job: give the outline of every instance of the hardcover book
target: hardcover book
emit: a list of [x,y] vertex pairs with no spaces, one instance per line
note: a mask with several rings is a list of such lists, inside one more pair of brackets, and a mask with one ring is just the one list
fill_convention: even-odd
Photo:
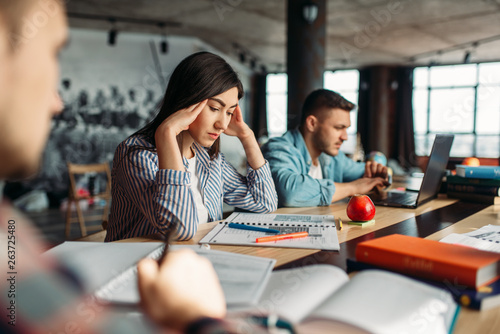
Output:
[[[440,288],[448,291],[459,305],[469,308],[479,310],[487,310],[496,307],[500,305],[500,280],[497,280],[489,284],[478,289],[468,287],[460,285],[448,284],[425,279],[419,279],[418,280],[426,284]],[[347,259],[347,271],[348,273],[372,269],[380,269],[380,267],[364,263],[350,259]]]
[[396,234],[395,234],[358,243],[356,250],[356,260],[412,276],[439,281],[446,283],[464,285],[475,288],[491,283],[500,276],[500,254],[479,250],[464,246],[444,243],[437,241]]
[[458,176],[470,178],[495,179],[500,179],[500,166],[476,166],[456,165],[456,172]]
[[447,184],[474,185],[472,186],[500,187],[500,179],[489,179],[473,178],[465,177],[454,175],[449,175],[445,178],[447,178]]
[[460,192],[474,194],[478,194],[494,196],[500,196],[500,186],[489,186],[473,185],[455,184],[451,183],[447,185],[447,191],[450,192]]
[[447,196],[451,198],[456,198],[465,201],[469,202],[482,203],[486,204],[495,205],[500,204],[500,197],[498,196],[481,194],[464,192],[448,191]]

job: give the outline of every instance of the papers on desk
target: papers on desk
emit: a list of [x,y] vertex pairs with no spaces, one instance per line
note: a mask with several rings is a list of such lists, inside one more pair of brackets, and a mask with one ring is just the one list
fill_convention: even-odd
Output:
[[494,225],[486,225],[474,231],[462,234],[453,233],[440,240],[442,242],[454,244],[458,244],[467,246],[486,251],[500,253],[500,226]]
[[[122,243],[78,242],[66,242],[46,252],[48,255],[56,257],[68,267],[74,271],[82,281],[84,292],[95,295],[100,301],[118,304],[136,304],[140,301],[137,286],[137,279],[136,262],[145,257],[157,258],[161,255],[164,243],[158,242]],[[267,283],[276,260],[252,256],[199,248],[199,246],[183,246],[173,245],[169,249],[191,248],[199,255],[208,258],[211,262],[219,278],[226,300],[228,307],[235,305],[256,305]]]
[[[277,247],[330,250],[339,250],[339,243],[333,215],[307,215],[285,214],[265,214],[243,213],[235,212],[229,216],[226,220],[216,225],[199,243],[250,246]],[[292,239],[268,242],[264,243],[256,243],[256,239],[261,237],[270,236],[276,234],[257,231],[237,229],[228,227],[229,223],[236,223],[277,230],[282,234],[294,233],[304,231],[308,231],[308,237],[296,239]]]

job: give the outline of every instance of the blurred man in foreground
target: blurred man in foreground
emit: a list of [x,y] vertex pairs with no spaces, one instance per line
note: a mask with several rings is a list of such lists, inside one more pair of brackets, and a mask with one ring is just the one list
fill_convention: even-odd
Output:
[[[160,264],[150,260],[143,260],[138,267],[139,285],[142,305],[146,312],[161,328],[156,328],[149,322],[130,321],[123,317],[118,320],[111,313],[89,297],[83,296],[79,287],[78,276],[52,259],[39,256],[45,246],[39,243],[37,233],[23,217],[0,197],[0,224],[1,266],[5,275],[0,282],[1,333],[146,333],[167,328],[194,333],[201,331],[223,333],[236,331],[233,323],[222,320],[226,313],[224,297],[217,277],[209,261],[190,251],[171,252]],[[3,181],[28,177],[38,170],[40,160],[50,129],[52,117],[62,110],[62,104],[57,94],[58,72],[58,55],[68,37],[68,28],[63,0],[0,0],[0,132],[2,136],[0,143],[0,196],[3,188]]]

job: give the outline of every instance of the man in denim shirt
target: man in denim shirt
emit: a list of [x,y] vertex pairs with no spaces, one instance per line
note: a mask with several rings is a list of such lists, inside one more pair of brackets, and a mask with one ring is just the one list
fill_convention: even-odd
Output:
[[350,125],[350,111],[356,106],[335,92],[323,89],[319,89],[309,94],[303,105],[301,122],[298,128],[286,132],[282,137],[272,138],[263,146],[262,150],[265,158],[269,161],[279,200],[279,206],[295,207],[318,206],[326,206],[333,202],[355,194],[367,193],[376,186],[387,185],[387,167],[372,161],[365,163],[354,162],[339,150],[342,144],[347,138],[347,129]]

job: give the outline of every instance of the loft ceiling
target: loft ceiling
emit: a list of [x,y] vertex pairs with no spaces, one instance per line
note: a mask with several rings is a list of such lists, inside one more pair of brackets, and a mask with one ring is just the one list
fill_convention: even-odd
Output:
[[[466,52],[471,50],[471,62],[500,61],[500,0],[327,0],[327,68],[357,68],[370,65],[397,64],[462,63]],[[164,31],[169,35],[195,36],[231,56],[238,58],[236,44],[258,58],[258,63],[266,65],[270,71],[285,70],[286,48],[286,0],[72,0],[67,2],[71,27],[110,30],[111,24],[106,18],[117,17],[116,28],[121,31],[160,33]],[[165,28],[158,27],[154,22],[168,22]],[[102,16],[103,20],[88,19],[87,16]],[[474,42],[479,42],[475,48]]]

